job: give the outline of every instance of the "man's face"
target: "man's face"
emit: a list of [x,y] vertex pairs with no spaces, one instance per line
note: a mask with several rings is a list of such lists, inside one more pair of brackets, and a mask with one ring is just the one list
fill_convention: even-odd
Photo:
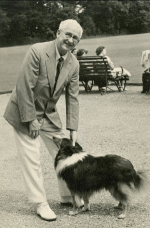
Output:
[[65,55],[67,52],[72,50],[78,43],[80,39],[80,31],[76,28],[72,28],[71,25],[68,25],[65,29],[61,30],[58,30],[57,33],[57,39],[56,41],[58,50],[60,54],[61,55]]

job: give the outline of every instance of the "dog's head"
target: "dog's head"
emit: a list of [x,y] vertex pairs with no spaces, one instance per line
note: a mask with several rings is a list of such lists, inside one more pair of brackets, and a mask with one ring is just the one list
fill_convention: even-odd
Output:
[[59,155],[62,151],[63,154],[67,156],[71,156],[72,154],[81,152],[83,151],[82,147],[79,145],[80,144],[76,142],[74,147],[72,144],[72,140],[71,140],[67,138],[59,139],[54,137],[53,140],[55,144],[56,144],[59,149]]

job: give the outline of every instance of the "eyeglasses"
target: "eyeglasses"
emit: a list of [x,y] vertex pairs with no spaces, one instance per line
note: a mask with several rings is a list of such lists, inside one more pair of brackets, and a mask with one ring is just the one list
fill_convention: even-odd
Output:
[[64,32],[63,30],[59,30],[61,31],[65,34],[66,38],[68,39],[72,38],[75,44],[76,43],[80,41],[80,38],[76,36],[71,33],[67,32]]

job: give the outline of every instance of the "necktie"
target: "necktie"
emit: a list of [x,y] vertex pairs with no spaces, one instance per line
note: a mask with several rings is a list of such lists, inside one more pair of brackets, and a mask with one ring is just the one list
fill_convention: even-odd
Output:
[[54,90],[52,91],[55,91],[56,86],[60,72],[62,64],[64,60],[63,57],[60,57],[58,61],[56,73],[55,79]]

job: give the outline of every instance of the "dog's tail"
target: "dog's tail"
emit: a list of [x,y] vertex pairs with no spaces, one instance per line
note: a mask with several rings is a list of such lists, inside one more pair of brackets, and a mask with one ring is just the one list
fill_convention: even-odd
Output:
[[136,172],[136,176],[134,180],[134,185],[135,189],[139,192],[142,192],[146,190],[150,187],[150,180],[149,171],[145,171],[139,170]]
[[138,170],[135,174],[133,180],[133,182],[130,182],[130,187],[126,185],[121,185],[121,190],[127,197],[130,202],[138,200],[138,201],[143,199],[149,194],[150,188],[150,171],[146,171]]
[[134,181],[134,189],[131,189],[134,191],[132,191],[134,195],[132,196],[133,198],[133,200],[142,200],[149,194],[150,188],[150,172],[149,170],[145,171],[141,170],[138,170],[136,173],[136,177]]
[[138,170],[136,173],[136,177],[134,179],[134,189],[132,189],[135,195],[135,197],[140,195],[141,199],[142,198],[147,195],[150,189],[150,171],[146,170],[148,171]]

